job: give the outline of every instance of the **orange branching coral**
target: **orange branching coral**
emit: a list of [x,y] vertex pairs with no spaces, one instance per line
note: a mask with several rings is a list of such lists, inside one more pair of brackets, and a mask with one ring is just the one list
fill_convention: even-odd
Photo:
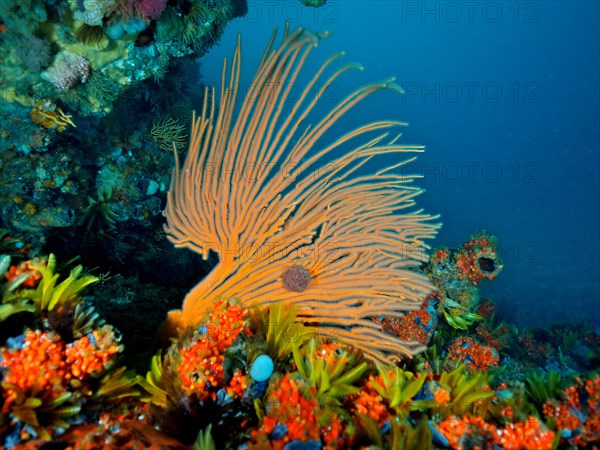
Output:
[[55,129],[59,132],[66,130],[68,126],[77,127],[71,120],[72,116],[64,113],[61,108],[56,105],[51,99],[44,99],[36,102],[30,111],[30,115],[33,121],[47,128]]
[[438,427],[441,433],[448,441],[449,447],[455,449],[463,449],[463,442],[467,434],[469,427],[469,417],[458,418],[452,415],[440,423]]
[[241,370],[237,369],[227,387],[225,388],[228,395],[233,398],[241,398],[249,384],[248,376],[244,375]]
[[231,303],[221,299],[214,306],[208,322],[205,326],[206,328],[206,334],[218,352],[222,353],[233,344],[233,343],[243,331],[250,335],[250,330],[246,322],[248,311],[240,306],[239,304]]
[[182,310],[170,312],[164,331],[165,336],[196,322],[211,310],[217,298],[239,298],[244,306],[281,302],[298,308],[298,319],[361,350],[374,361],[397,361],[400,354],[411,355],[423,350],[422,344],[386,334],[371,318],[378,316],[402,317],[404,311],[418,309],[432,288],[426,277],[408,269],[427,259],[425,240],[433,237],[439,225],[420,210],[410,212],[421,190],[410,185],[416,176],[399,173],[395,170],[415,157],[373,174],[356,175],[374,156],[422,152],[423,146],[398,145],[398,127],[406,124],[395,120],[371,121],[334,139],[327,140],[343,116],[364,99],[379,91],[402,91],[391,79],[366,85],[345,97],[321,119],[310,125],[312,114],[326,90],[344,73],[361,67],[350,63],[326,75],[341,53],[330,57],[312,77],[295,103],[286,108],[290,93],[296,91],[299,75],[309,54],[328,33],[316,34],[300,28],[286,35],[280,48],[273,48],[274,33],[248,91],[236,115],[240,82],[241,49],[239,39],[229,72],[225,62],[219,99],[214,88],[206,88],[201,116],[194,116],[187,158],[180,168],[177,153],[165,214],[167,236],[178,247],[187,247],[207,258],[210,249],[220,254],[217,267],[185,297]]
[[439,386],[435,389],[435,390],[433,394],[433,399],[438,405],[442,405],[442,406],[446,405],[451,401],[451,397],[449,392],[445,389]]

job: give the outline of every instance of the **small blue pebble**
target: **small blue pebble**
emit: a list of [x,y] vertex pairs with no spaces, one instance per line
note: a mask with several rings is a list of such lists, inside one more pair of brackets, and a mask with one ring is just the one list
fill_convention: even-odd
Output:
[[310,441],[304,442],[297,440],[289,443],[284,446],[284,450],[321,450],[322,446],[320,442],[314,441]]
[[428,422],[429,427],[431,432],[432,432],[432,438],[433,444],[443,448],[448,448],[450,445],[449,441],[439,430],[436,425],[435,426],[432,422]]
[[123,35],[124,34],[124,30],[121,22],[116,22],[111,25],[107,26],[104,30],[105,34],[109,36],[111,39],[116,40],[120,39]]
[[288,429],[287,425],[278,423],[273,429],[271,433],[269,434],[269,438],[273,440],[278,440],[283,438],[287,435],[288,431]]
[[25,342],[25,336],[26,335],[22,334],[20,335],[15,337],[11,337],[6,340],[6,345],[9,349],[18,350],[22,349]]
[[255,383],[248,388],[250,393],[251,397],[255,398],[262,397],[268,386],[268,381],[264,381]]
[[272,373],[274,369],[274,365],[272,359],[267,355],[262,354],[258,356],[254,361],[251,367],[250,371],[250,375],[252,379],[258,382],[264,381],[268,380]]
[[126,34],[134,34],[139,32],[147,28],[148,25],[142,21],[138,19],[131,19],[127,22],[122,24],[123,30]]
[[390,421],[385,421],[382,426],[381,429],[381,434],[384,435],[391,431],[391,425]]

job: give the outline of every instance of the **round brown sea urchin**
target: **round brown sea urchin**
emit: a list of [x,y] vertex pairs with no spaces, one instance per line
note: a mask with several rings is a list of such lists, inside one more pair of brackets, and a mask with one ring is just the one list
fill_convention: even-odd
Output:
[[305,290],[308,286],[310,282],[310,275],[307,269],[300,265],[296,264],[286,269],[283,275],[283,281],[284,285],[288,290],[297,292],[301,292]]

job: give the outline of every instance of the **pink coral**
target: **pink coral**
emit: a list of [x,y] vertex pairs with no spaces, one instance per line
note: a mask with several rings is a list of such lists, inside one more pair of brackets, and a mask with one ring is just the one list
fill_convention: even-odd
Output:
[[[138,14],[142,19],[147,20],[154,20],[158,19],[166,7],[166,0],[136,0],[135,3],[135,8]],[[130,2],[133,0],[129,0]]]

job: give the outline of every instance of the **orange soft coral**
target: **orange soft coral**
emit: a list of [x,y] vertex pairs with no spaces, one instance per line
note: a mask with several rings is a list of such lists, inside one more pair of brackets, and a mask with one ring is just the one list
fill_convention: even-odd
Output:
[[508,424],[505,428],[501,430],[497,443],[505,450],[549,450],[553,448],[553,443],[555,436],[554,432],[550,431],[545,431],[537,418],[530,416],[526,421],[513,424]]
[[247,321],[248,311],[235,303],[219,299],[210,315],[207,323],[201,325],[198,333],[178,351],[178,358],[180,362],[176,369],[184,392],[188,396],[195,395],[201,400],[216,399],[218,388],[225,386],[229,394],[241,395],[248,384],[242,373],[235,373],[227,388],[225,381],[225,370],[223,366],[226,351],[238,338],[243,333],[249,336],[250,332]]
[[2,392],[5,400],[2,412],[8,413],[16,399],[23,393],[28,397],[33,396],[42,399],[50,400],[64,393],[71,377],[69,366],[64,360],[64,343],[60,337],[50,333],[38,331],[31,331],[26,333],[22,347],[18,349],[1,348],[0,353],[0,367],[3,373],[2,387],[4,388]]
[[33,288],[37,285],[38,281],[42,278],[41,273],[30,266],[30,261],[25,261],[17,266],[13,265],[11,266],[5,275],[6,279],[10,281],[22,275],[23,274],[27,273],[30,275],[22,282],[21,286],[29,288]]
[[499,357],[498,353],[493,347],[478,343],[471,338],[465,337],[461,337],[454,340],[448,349],[448,360],[452,362],[459,362],[465,364],[470,371],[477,370],[486,370],[493,366],[499,365]]
[[545,430],[542,424],[534,417],[529,417],[527,421],[507,424],[504,428],[498,428],[492,424],[486,423],[483,418],[466,415],[462,417],[450,416],[438,425],[439,432],[448,440],[448,447],[457,450],[461,450],[465,448],[488,448],[479,446],[470,447],[471,441],[485,442],[491,446],[496,445],[506,450],[550,450],[555,436],[553,432]]
[[224,355],[220,354],[217,348],[207,341],[202,340],[194,343],[189,347],[180,349],[181,363],[177,369],[182,385],[185,394],[189,396],[195,394],[201,400],[205,400],[210,397],[214,400],[216,397],[216,390],[208,391],[208,389],[221,387],[223,385],[224,373],[223,363],[225,359]]
[[[266,414],[260,428],[251,432],[252,439],[248,446],[249,450],[267,449],[274,450],[281,450],[289,443],[296,440],[305,442],[310,440],[320,442],[320,429],[318,423],[318,415],[319,409],[315,389],[307,386],[301,378],[294,378],[289,373],[275,381],[266,398]],[[340,432],[336,429],[332,434],[337,436]]]
[[455,261],[459,278],[467,280],[474,286],[478,285],[482,280],[492,280],[499,274],[502,269],[503,265],[497,250],[497,242],[496,238],[486,231],[482,230],[474,234],[471,238],[455,256]]
[[584,381],[579,378],[575,384],[564,390],[564,399],[560,401],[549,401],[544,404],[543,409],[544,415],[555,422],[557,429],[563,432],[570,444],[580,447],[585,447],[600,441],[600,374]]
[[109,326],[105,326],[67,345],[65,349],[65,360],[70,366],[70,370],[73,376],[81,380],[97,376],[110,366],[114,359],[116,354],[123,350],[123,346],[118,343],[119,339],[115,335],[113,328]]

